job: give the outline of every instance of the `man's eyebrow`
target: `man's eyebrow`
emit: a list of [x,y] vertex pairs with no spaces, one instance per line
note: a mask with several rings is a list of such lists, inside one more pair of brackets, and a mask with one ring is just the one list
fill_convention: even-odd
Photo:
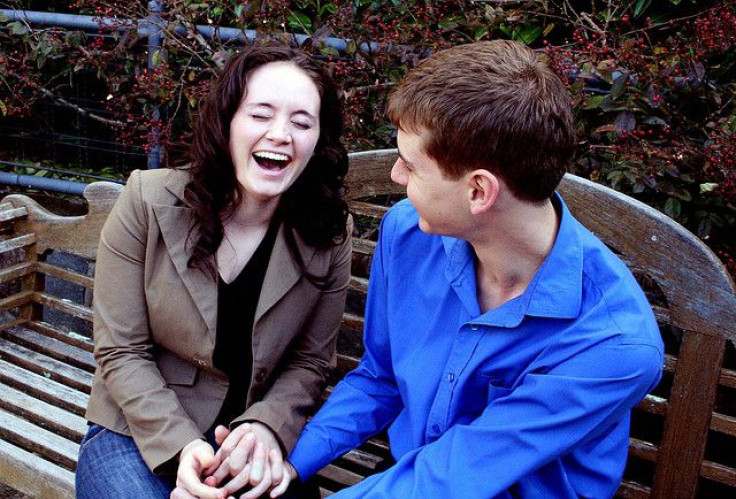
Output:
[[413,164],[401,153],[401,152],[397,147],[397,152],[400,159],[405,163],[409,165]]

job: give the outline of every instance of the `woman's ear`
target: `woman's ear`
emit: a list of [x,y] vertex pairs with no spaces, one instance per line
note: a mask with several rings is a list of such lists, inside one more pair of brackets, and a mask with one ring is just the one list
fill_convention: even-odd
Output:
[[489,171],[484,169],[479,169],[473,171],[468,174],[468,199],[470,206],[471,212],[474,216],[488,211],[496,202],[499,192],[499,179]]

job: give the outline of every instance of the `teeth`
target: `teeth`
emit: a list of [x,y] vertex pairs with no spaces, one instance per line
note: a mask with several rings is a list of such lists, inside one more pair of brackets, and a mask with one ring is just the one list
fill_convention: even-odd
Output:
[[286,162],[290,158],[286,155],[272,152],[264,151],[260,151],[255,153],[254,152],[254,156],[270,160]]

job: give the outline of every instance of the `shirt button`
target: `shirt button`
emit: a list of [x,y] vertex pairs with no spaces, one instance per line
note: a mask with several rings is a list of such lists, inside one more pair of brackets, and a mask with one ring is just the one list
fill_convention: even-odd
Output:
[[267,372],[265,368],[262,368],[257,371],[255,378],[256,382],[261,383],[266,379],[266,376]]
[[197,360],[196,362],[198,366],[203,368],[204,367],[206,366],[205,362],[202,360]]
[[435,424],[432,427],[432,431],[435,435],[439,435],[440,431],[440,429],[439,425]]
[[476,331],[479,329],[479,326],[475,324],[474,324],[470,326],[471,328],[471,330]]
[[447,378],[448,382],[452,383],[454,381],[455,377],[456,376],[452,373],[449,373],[447,376]]

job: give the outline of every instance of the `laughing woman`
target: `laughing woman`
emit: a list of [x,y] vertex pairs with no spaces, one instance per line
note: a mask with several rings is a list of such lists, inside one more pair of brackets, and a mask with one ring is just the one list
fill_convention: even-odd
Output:
[[293,446],[306,418],[319,398],[335,356],[335,342],[349,280],[350,242],[347,208],[342,196],[348,158],[340,140],[343,125],[336,87],[309,56],[288,48],[269,46],[250,49],[231,58],[207,100],[202,105],[186,167],[133,173],[103,229],[97,261],[94,307],[94,353],[98,364],[86,416],[91,424],[81,446],[76,478],[78,498],[168,497],[176,485],[175,497],[225,497],[244,487],[243,498],[257,497],[270,490],[279,493],[290,483],[281,459]]

